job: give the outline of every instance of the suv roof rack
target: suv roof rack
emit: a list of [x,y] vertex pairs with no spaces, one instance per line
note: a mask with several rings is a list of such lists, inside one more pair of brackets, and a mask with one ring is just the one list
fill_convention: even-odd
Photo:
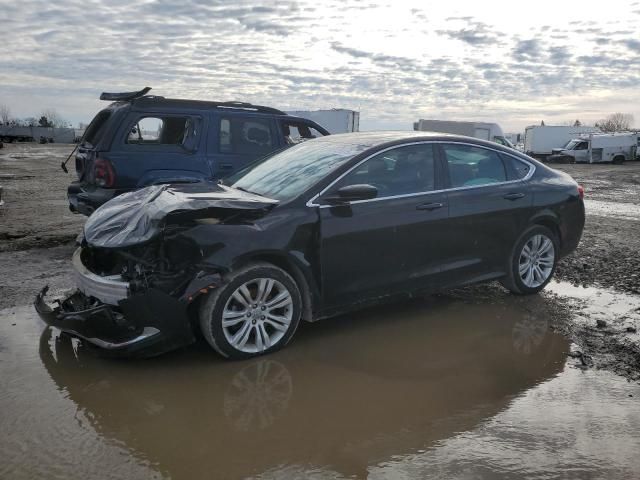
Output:
[[138,104],[148,102],[162,102],[169,105],[175,106],[188,104],[211,108],[237,109],[242,110],[281,115],[287,115],[286,113],[276,108],[252,104],[247,102],[233,101],[222,102],[201,100],[185,99],[167,98],[160,96],[153,96],[147,95],[145,96],[138,97],[131,99]]
[[278,109],[266,106],[256,105],[250,103],[237,101],[230,101],[228,102],[213,102],[216,106],[224,108],[233,108],[253,110],[260,112],[277,114],[286,115],[286,113]]
[[133,92],[126,92],[114,93],[104,92],[99,96],[100,100],[115,101],[130,101],[143,96],[151,90],[151,87],[146,87],[141,90]]

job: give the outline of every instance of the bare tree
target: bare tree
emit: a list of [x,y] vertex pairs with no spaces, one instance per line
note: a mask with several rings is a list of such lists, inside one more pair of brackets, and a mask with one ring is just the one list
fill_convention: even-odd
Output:
[[6,105],[4,104],[0,104],[0,123],[5,124],[3,125],[8,125],[11,119],[11,112],[10,108]]
[[610,115],[605,119],[599,120],[596,124],[602,131],[607,132],[614,132],[630,130],[632,124],[634,120],[633,115],[629,114],[619,113],[615,113]]
[[66,126],[67,122],[59,115],[55,109],[50,108],[43,111],[40,115],[40,120],[44,120],[44,125],[42,121],[38,122],[43,126],[55,127],[57,128]]

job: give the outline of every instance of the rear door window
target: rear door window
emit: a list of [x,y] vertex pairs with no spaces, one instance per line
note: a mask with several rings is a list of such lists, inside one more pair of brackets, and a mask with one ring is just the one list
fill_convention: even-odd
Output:
[[281,125],[284,137],[284,143],[288,145],[292,145],[311,139],[323,136],[323,134],[313,127],[303,123],[299,122],[282,121]]
[[193,125],[190,117],[178,116],[151,116],[141,118],[133,125],[129,131],[126,142],[127,144],[144,145],[184,145],[186,141],[193,129]]
[[508,180],[517,180],[525,178],[529,173],[532,167],[528,164],[513,157],[509,155],[504,154],[500,154],[506,168]]
[[229,116],[220,119],[219,130],[219,149],[220,153],[247,155],[263,155],[274,150],[279,146],[273,134],[272,123],[270,120],[250,117]]
[[505,167],[498,153],[489,149],[467,145],[459,144],[444,144],[443,148],[448,166],[451,187],[459,187],[478,186],[492,184],[507,181],[507,175]]

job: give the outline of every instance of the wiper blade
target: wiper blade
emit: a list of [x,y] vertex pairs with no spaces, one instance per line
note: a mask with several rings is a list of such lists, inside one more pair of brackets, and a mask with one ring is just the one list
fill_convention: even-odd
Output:
[[241,187],[235,187],[235,186],[231,188],[234,188],[241,191],[246,192],[244,193],[256,194],[256,193],[249,190],[245,188]]

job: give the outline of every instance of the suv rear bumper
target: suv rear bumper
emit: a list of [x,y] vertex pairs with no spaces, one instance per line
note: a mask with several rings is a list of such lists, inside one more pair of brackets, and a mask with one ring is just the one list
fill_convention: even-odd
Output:
[[86,185],[77,181],[70,184],[67,191],[67,195],[69,202],[69,207],[70,211],[88,216],[92,214],[97,208],[122,192],[114,189],[107,189]]

